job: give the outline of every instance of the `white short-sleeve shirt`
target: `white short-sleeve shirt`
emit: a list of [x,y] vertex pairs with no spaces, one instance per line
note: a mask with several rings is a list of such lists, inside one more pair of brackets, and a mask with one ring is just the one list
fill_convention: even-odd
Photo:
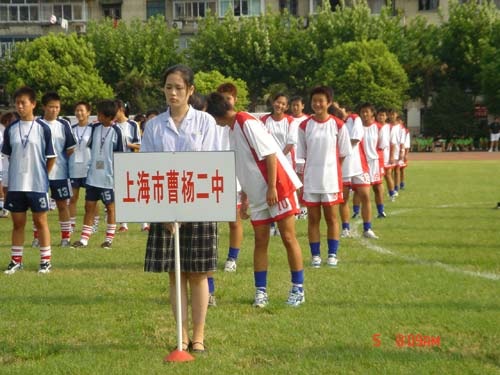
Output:
[[285,155],[287,159],[293,167],[295,163],[295,145],[297,144],[298,130],[298,125],[291,116],[285,115],[279,120],[275,119],[271,114],[269,114],[262,117],[261,120],[264,124],[266,128],[273,137],[279,146],[282,151],[284,150],[287,145],[292,145],[294,146],[287,155]]
[[231,126],[230,139],[231,149],[235,150],[236,164],[236,172],[243,191],[247,194],[249,201],[251,210],[260,210],[268,208],[266,194],[268,189],[267,178],[267,170],[266,157],[276,153],[277,169],[277,182],[278,200],[288,197],[296,191],[302,185],[291,165],[286,159],[282,151],[274,139],[268,132],[262,122],[246,112],[237,112],[235,123]]
[[304,192],[311,193],[338,193],[343,190],[340,158],[343,158],[350,154],[352,150],[348,131],[343,121],[333,116],[329,116],[325,121],[319,121],[313,116],[300,124],[299,129],[299,141],[301,154],[297,156],[305,159],[304,178]]
[[58,119],[52,121],[42,120],[50,126],[54,148],[57,156],[56,161],[49,175],[49,180],[54,180],[69,179],[69,159],[66,153],[76,147],[76,141],[71,130],[71,126],[66,120],[58,118]]
[[86,178],[89,170],[91,153],[89,147],[87,147],[92,133],[93,124],[89,124],[82,126],[75,124],[72,127],[72,131],[77,142],[75,150],[69,158],[69,178]]
[[6,130],[4,134],[4,143],[1,152],[9,157],[8,177],[8,183],[9,191],[35,192],[46,193],[48,190],[48,182],[47,159],[56,157],[52,140],[51,129],[47,123],[39,119],[31,121],[24,121],[18,120],[11,124]]
[[345,127],[347,128],[349,135],[351,141],[355,140],[359,141],[355,145],[351,144],[352,149],[351,154],[346,156],[342,165],[342,175],[344,178],[358,176],[369,171],[363,147],[364,131],[361,119],[358,115],[352,114],[345,120]]

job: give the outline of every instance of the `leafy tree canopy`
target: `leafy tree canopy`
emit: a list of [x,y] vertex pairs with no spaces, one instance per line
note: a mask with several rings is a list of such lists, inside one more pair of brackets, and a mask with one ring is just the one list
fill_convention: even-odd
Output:
[[39,97],[48,91],[57,91],[61,97],[63,112],[67,114],[73,113],[74,104],[79,101],[84,100],[91,102],[104,98],[113,97],[113,90],[104,83],[95,66],[95,55],[92,49],[84,39],[79,37],[75,34],[66,35],[62,34],[52,34],[27,42],[18,43],[12,57],[9,69],[8,89],[11,94],[19,86],[28,85],[35,89]]

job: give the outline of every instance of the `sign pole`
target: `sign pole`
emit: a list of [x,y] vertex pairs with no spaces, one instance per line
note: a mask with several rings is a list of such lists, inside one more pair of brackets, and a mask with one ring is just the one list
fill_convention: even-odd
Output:
[[170,362],[182,362],[191,361],[195,358],[187,352],[183,351],[182,344],[182,314],[181,281],[180,258],[180,249],[179,226],[177,220],[174,224],[175,257],[175,275],[176,297],[177,342],[177,349],[171,352],[165,359],[165,361]]

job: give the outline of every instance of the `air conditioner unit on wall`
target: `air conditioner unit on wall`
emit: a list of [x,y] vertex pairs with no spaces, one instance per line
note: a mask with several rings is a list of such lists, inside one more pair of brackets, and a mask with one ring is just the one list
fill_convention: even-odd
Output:
[[84,24],[76,24],[75,26],[74,24],[75,32],[79,34],[81,33],[85,33],[86,31],[86,25]]
[[172,23],[172,27],[173,29],[177,29],[181,30],[183,26],[183,22],[181,21],[173,21]]

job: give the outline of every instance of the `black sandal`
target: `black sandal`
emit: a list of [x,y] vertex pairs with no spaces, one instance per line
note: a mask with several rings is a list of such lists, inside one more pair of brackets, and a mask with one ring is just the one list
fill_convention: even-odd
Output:
[[[182,351],[191,351],[192,345],[191,341],[188,342],[190,343],[182,342]],[[175,346],[173,350],[178,350],[178,346]]]
[[[193,353],[204,354],[207,352],[207,348],[203,342],[192,342],[191,345],[191,350]],[[195,345],[199,345],[203,347],[203,349],[195,349],[194,347]]]

